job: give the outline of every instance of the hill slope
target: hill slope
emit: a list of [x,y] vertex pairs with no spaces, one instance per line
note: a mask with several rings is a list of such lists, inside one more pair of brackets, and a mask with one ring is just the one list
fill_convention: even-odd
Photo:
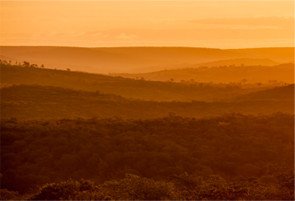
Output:
[[245,58],[252,59],[262,59],[262,63],[256,63],[259,64],[264,64],[266,59],[272,60],[273,62],[282,63],[292,62],[294,59],[294,48],[264,48],[242,49],[225,49],[193,48],[167,47],[133,47],[111,48],[88,48],[66,47],[24,47],[3,46],[0,49],[0,59],[8,59],[14,61],[27,61],[41,65],[42,63],[47,67],[54,67],[62,69],[69,68],[74,70],[98,73],[139,73],[155,71],[174,68],[180,66],[184,67],[201,63],[212,62],[220,60],[237,59]]
[[[5,87],[1,89],[1,119],[13,118],[22,119],[50,119],[73,118],[103,118],[118,117],[130,119],[146,119],[162,117],[172,114],[187,117],[207,117],[221,115],[227,113],[260,114],[266,114],[280,112],[293,113],[293,97],[289,95],[287,99],[278,97],[275,99],[266,99],[261,100],[258,98],[235,100],[237,101],[217,102],[162,102],[148,101],[128,100],[117,96],[98,93],[99,92],[91,92],[77,91],[53,87],[20,85],[20,86]],[[277,91],[286,89],[283,88],[278,88]]]
[[263,90],[256,92],[250,93],[242,96],[237,99],[240,100],[281,100],[290,100],[294,99],[294,85],[287,85],[287,86],[271,88],[272,89]]
[[120,77],[116,77],[78,72],[73,72],[58,70],[47,69],[15,66],[0,64],[1,80],[1,85],[12,85],[17,84],[53,86],[78,90],[91,91],[99,91],[103,93],[116,94],[128,98],[147,100],[165,101],[169,101],[173,100],[178,101],[187,101],[196,100],[201,101],[222,100],[248,93],[254,91],[264,89],[261,87],[244,89],[240,86],[236,85],[225,85],[203,84],[187,84],[167,82],[159,82],[129,79]]
[[166,70],[148,73],[134,74],[120,74],[121,76],[129,78],[143,78],[148,80],[161,81],[167,81],[172,79],[175,81],[186,81],[193,80],[197,82],[209,82],[220,83],[237,82],[246,81],[249,83],[267,83],[275,80],[281,82],[294,83],[294,63],[284,64],[272,66],[226,66],[204,67],[189,68],[183,69]]

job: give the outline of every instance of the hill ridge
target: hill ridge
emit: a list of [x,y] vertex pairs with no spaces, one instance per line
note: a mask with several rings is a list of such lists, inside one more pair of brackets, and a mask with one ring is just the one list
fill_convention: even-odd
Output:
[[205,48],[183,47],[111,47],[95,48],[44,46],[0,46],[0,52],[4,57],[13,58],[19,62],[26,61],[40,65],[43,64],[47,67],[55,66],[55,67],[60,69],[71,68],[72,70],[76,70],[99,73],[140,73],[159,70],[177,65],[193,65],[199,63],[213,62],[219,60],[241,58],[246,57],[256,59],[267,58],[279,63],[290,62],[294,60],[294,48],[290,47],[282,48],[260,48],[238,49],[223,49]]

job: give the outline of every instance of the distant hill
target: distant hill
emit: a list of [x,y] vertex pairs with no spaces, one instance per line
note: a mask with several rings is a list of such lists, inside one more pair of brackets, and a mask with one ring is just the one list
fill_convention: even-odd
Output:
[[137,80],[103,75],[69,71],[61,70],[46,69],[42,68],[24,67],[0,64],[1,82],[1,86],[18,85],[22,84],[29,85],[35,85],[52,86],[78,90],[90,91],[92,92],[99,91],[102,93],[115,94],[126,98],[146,100],[163,101],[190,101],[194,100],[199,101],[209,101],[229,99],[241,95],[259,90],[265,89],[265,86],[246,87],[234,84],[223,84],[187,83],[163,82],[153,81]]
[[162,69],[160,70],[173,70],[190,68],[207,67],[229,66],[267,66],[278,65],[279,63],[280,62],[276,62],[270,59],[266,59],[242,58],[236,58],[238,59],[234,59],[218,60],[209,62],[192,64],[185,64],[187,65],[181,64],[176,64],[174,65],[172,64],[168,66],[161,66]]
[[8,59],[14,62],[16,61],[20,62],[27,61],[40,65],[43,64],[47,67],[53,67],[61,69],[70,68],[73,70],[97,73],[140,73],[163,70],[164,69],[183,68],[203,63],[214,62],[222,60],[229,60],[236,61],[238,66],[243,59],[247,58],[247,64],[252,58],[255,65],[264,65],[269,62],[284,63],[293,62],[294,58],[294,48],[263,48],[241,49],[220,49],[198,48],[172,47],[129,47],[107,48],[89,48],[67,47],[44,47],[14,46],[0,46],[0,59]]
[[282,82],[290,83],[294,83],[294,66],[293,62],[288,64],[283,64],[271,66],[250,66],[238,65],[240,66],[232,65],[224,65],[212,67],[202,67],[179,69],[158,71],[154,72],[137,74],[120,74],[120,76],[131,78],[143,78],[147,80],[162,81],[167,81],[171,80],[178,81],[186,81],[205,82],[222,83],[237,82],[260,83],[266,83],[275,81]]
[[228,66],[259,66],[257,65],[266,66],[270,66],[278,64],[278,62],[274,62],[273,60],[269,59],[261,59],[237,58],[239,59],[234,59],[222,60],[210,62],[197,64],[196,66],[190,66],[193,67],[198,67],[202,66],[207,67]]
[[[256,114],[268,114],[277,112],[294,113],[293,106],[294,99],[282,99],[279,97],[275,99],[268,99],[260,100],[254,97],[251,99],[242,99],[234,101],[198,102],[200,101],[186,102],[162,102],[150,101],[128,100],[117,96],[95,92],[78,91],[54,87],[42,86],[36,86],[21,85],[17,86],[5,87],[1,89],[1,119],[17,118],[21,120],[40,119],[84,118],[106,118],[117,117],[129,119],[147,119],[163,117],[170,115],[177,115],[185,117],[210,117],[229,113]],[[276,91],[285,90],[285,88],[277,88]]]

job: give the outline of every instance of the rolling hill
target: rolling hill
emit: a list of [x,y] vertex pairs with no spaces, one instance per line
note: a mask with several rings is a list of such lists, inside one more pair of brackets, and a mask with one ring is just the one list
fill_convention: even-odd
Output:
[[[118,117],[128,119],[150,119],[164,117],[172,114],[184,117],[211,117],[229,113],[256,114],[269,114],[278,112],[293,113],[293,106],[294,98],[289,94],[291,90],[287,90],[288,98],[280,97],[267,99],[268,95],[264,95],[265,99],[261,100],[258,93],[258,98],[254,97],[250,99],[241,99],[233,101],[199,102],[200,101],[184,102],[162,102],[150,101],[130,100],[110,94],[102,94],[98,92],[89,92],[66,89],[55,87],[30,85],[19,85],[17,86],[5,87],[1,89],[1,119],[16,118],[22,120],[42,119],[85,118],[105,118]],[[278,94],[280,90],[286,93],[285,87],[275,89]],[[286,87],[294,89],[294,85]],[[270,94],[273,91],[269,90]]]
[[90,91],[92,92],[99,91],[102,93],[115,94],[126,98],[159,101],[210,101],[227,99],[259,90],[265,89],[265,86],[246,87],[235,84],[223,84],[187,83],[163,82],[153,81],[137,80],[111,76],[78,72],[29,67],[25,67],[2,64],[0,65],[1,79],[1,85],[4,86],[25,84],[26,85],[35,85],[52,86],[78,90]]
[[239,100],[261,100],[259,101],[268,100],[290,100],[294,99],[294,85],[286,85],[288,86],[276,87],[269,89],[263,90],[256,92],[251,93],[238,97]]
[[39,68],[29,66],[19,66],[1,63],[0,67],[1,77],[1,118],[36,119],[84,118],[108,118],[115,117],[135,119],[148,119],[164,117],[172,114],[187,117],[208,117],[220,115],[227,113],[260,114],[268,114],[278,112],[293,113],[293,93],[294,85],[284,86],[278,87],[250,85],[251,87],[240,84],[217,84],[164,82],[139,80],[96,74]]
[[165,70],[147,73],[133,74],[118,74],[121,76],[128,78],[135,78],[137,79],[142,78],[147,80],[162,81],[167,81],[172,80],[180,82],[181,81],[185,81],[206,82],[223,83],[236,82],[259,83],[267,83],[275,81],[282,82],[290,83],[294,83],[294,66],[293,62],[288,64],[283,64],[271,66],[256,66],[258,65],[246,66],[242,65],[238,66],[231,65],[229,66],[225,65],[212,67],[206,67],[208,66],[191,68],[169,70]]
[[41,47],[19,46],[0,46],[0,59],[22,62],[26,61],[40,65],[42,64],[50,68],[54,67],[60,69],[70,68],[77,71],[83,71],[97,73],[142,73],[167,69],[182,68],[204,63],[220,61],[221,60],[233,60],[237,59],[236,63],[240,64],[241,60],[247,58],[247,62],[252,59],[256,61],[255,65],[264,65],[269,62],[280,63],[284,63],[293,62],[294,58],[294,48],[263,48],[241,49],[220,49],[198,48],[172,47],[129,47],[107,48],[90,48],[68,47]]
[[[272,198],[289,200],[293,195],[293,162],[294,85],[272,84],[261,84],[233,83],[221,84],[213,83],[148,81],[98,74],[41,68],[29,64],[17,65],[0,61],[1,86],[0,91],[1,100],[0,107],[2,162],[1,182],[4,188],[0,192],[2,200],[63,199],[65,194],[69,199],[122,199],[121,195],[142,193],[148,195],[137,186],[153,190],[148,192],[162,192],[163,184],[171,189],[171,193],[178,193],[181,199],[191,199],[198,195],[203,199],[209,199],[213,191],[219,200],[221,195],[228,199],[229,192],[233,194],[232,199],[267,199]],[[220,68],[221,73],[236,71],[239,78],[251,75],[261,78],[270,76],[268,69],[274,69],[280,77],[278,69],[291,68],[291,64],[277,66],[252,66],[252,71],[237,67]],[[218,74],[211,73],[218,81]],[[213,67],[200,69],[217,69]],[[99,183],[94,186],[92,181]],[[119,188],[128,189],[123,191]]]

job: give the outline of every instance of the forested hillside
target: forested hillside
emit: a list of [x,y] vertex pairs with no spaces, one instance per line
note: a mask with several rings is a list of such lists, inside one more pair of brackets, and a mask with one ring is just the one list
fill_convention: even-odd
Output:
[[[259,117],[238,115],[231,115],[215,118],[198,120],[190,118],[172,117],[142,121],[138,120],[129,121],[117,119],[108,119],[102,120],[88,119],[41,121],[22,121],[10,120],[1,122],[1,129],[2,187],[10,190],[29,193],[22,198],[31,197],[38,199],[105,199],[237,199],[248,200],[291,199],[294,193],[293,184],[294,149],[293,134],[294,118],[290,115],[277,114],[277,115]],[[37,187],[43,184],[67,180],[70,178],[75,180],[86,179],[94,181],[99,186],[95,187],[85,181],[81,183],[72,181],[44,186],[43,190],[39,192]],[[6,191],[6,196],[16,194]]]
[[[178,115],[186,117],[209,117],[231,113],[256,114],[269,114],[278,112],[282,112],[294,114],[293,106],[294,100],[293,95],[294,85],[277,88],[272,90],[259,92],[239,97],[237,99],[228,101],[219,101],[207,102],[203,101],[177,102],[165,102],[130,100],[118,96],[107,94],[102,94],[98,92],[94,92],[76,91],[68,89],[53,87],[22,85],[7,87],[1,89],[1,109],[2,113],[1,118],[4,119],[14,118],[21,119],[45,119],[68,118],[101,118],[118,117],[128,119],[147,119],[163,117],[169,115]],[[272,91],[276,91],[276,93],[272,95]],[[276,95],[281,92],[282,96]]]
[[260,200],[264,201],[295,200],[295,145],[295,89],[294,2],[290,0],[102,0],[0,0],[0,201],[28,200],[45,201],[86,201],[90,200],[105,201],[240,201]]
[[21,65],[15,65],[1,60],[1,126],[1,181],[0,198],[4,200],[122,200],[233,200],[292,200],[294,195],[294,177],[293,173],[294,161],[294,84],[278,83],[259,84],[237,83],[224,84],[187,82],[181,83],[139,80],[96,74],[48,69],[25,62]]

